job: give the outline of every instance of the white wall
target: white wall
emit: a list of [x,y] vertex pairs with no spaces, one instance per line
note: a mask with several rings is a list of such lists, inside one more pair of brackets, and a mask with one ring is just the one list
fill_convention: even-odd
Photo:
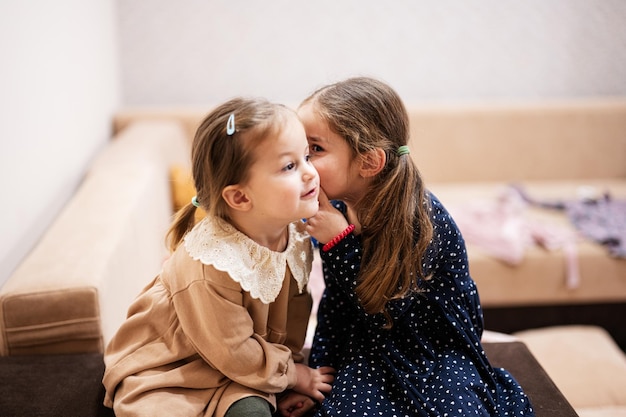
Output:
[[398,0],[387,2],[376,0],[56,0],[0,0],[0,256],[0,285],[35,243],[76,188],[95,153],[108,140],[111,117],[120,106],[207,105],[239,94],[258,95],[295,105],[318,85],[353,75],[365,74],[379,77],[393,84],[407,102],[444,102],[466,100],[517,100],[626,95],[626,1],[620,0]]
[[297,103],[319,85],[352,75],[364,74],[377,76],[391,83],[407,101],[525,100],[616,95],[626,95],[626,0],[393,0],[278,0],[264,1],[242,0],[119,0],[124,103],[129,106],[215,103],[237,94],[260,95],[280,101]]
[[106,0],[1,0],[0,5],[0,147],[0,285],[5,281],[24,256],[29,251],[75,190],[92,158],[110,136],[111,115],[120,105],[120,96],[115,2]]

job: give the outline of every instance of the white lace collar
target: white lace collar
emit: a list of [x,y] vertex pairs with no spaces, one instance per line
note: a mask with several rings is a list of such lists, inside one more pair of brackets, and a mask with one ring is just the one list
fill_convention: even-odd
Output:
[[289,225],[289,241],[286,250],[282,252],[276,252],[258,244],[227,222],[219,218],[208,216],[192,228],[184,239],[184,246],[190,256],[206,265],[211,265],[217,269],[228,273],[232,279],[238,283],[255,298],[266,304],[273,302],[281,291],[287,266],[288,266],[297,283],[301,294],[308,281],[312,262],[312,248],[309,236],[304,230],[303,222],[296,222]]

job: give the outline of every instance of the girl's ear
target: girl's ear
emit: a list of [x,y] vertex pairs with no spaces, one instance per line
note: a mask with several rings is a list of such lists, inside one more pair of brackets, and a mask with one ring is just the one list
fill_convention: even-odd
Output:
[[248,211],[252,205],[251,201],[248,197],[243,189],[238,185],[229,185],[223,189],[222,193],[222,197],[230,207],[236,210],[243,211]]
[[374,176],[383,170],[386,163],[386,154],[382,148],[376,148],[364,154],[361,158],[361,166],[359,170],[360,175],[365,178]]

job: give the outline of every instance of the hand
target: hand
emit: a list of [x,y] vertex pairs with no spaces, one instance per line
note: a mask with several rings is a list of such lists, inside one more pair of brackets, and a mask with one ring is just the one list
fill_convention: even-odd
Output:
[[293,391],[289,391],[278,400],[278,410],[281,416],[286,417],[298,417],[306,415],[309,411],[315,407],[316,403],[313,399],[303,394]]
[[297,382],[293,390],[312,398],[316,401],[321,403],[324,399],[326,394],[330,392],[334,378],[335,369],[331,367],[326,366],[315,369],[311,368],[304,364],[296,363]]
[[316,215],[306,220],[306,229],[308,233],[321,243],[324,244],[328,242],[348,227],[348,223],[342,213],[333,206],[324,191],[320,187],[319,200],[319,210]]

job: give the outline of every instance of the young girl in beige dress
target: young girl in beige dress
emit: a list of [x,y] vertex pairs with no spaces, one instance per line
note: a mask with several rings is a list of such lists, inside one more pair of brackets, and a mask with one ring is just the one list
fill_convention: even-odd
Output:
[[[301,219],[313,216],[318,210],[319,177],[310,162],[306,134],[295,113],[286,107],[255,99],[233,99],[214,109],[201,124],[194,139],[192,151],[192,168],[197,197],[179,212],[168,234],[168,241],[173,252],[160,273],[143,291],[129,309],[127,318],[107,347],[103,383],[106,389],[105,405],[113,408],[117,417],[132,416],[270,416],[276,409],[276,395],[290,390],[322,401],[333,380],[332,368],[311,369],[302,363],[302,349],[312,302],[307,287],[312,258],[312,246]],[[206,217],[195,225],[194,217],[197,206],[207,211]]]

